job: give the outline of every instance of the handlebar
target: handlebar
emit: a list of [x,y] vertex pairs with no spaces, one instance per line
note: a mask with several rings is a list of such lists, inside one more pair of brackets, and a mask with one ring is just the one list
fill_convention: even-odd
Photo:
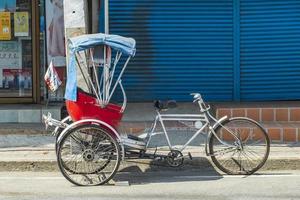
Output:
[[193,93],[189,94],[192,95],[194,99],[193,103],[194,102],[201,101],[203,104],[203,100],[202,97],[200,93]]
[[192,95],[194,99],[193,102],[193,103],[198,102],[200,109],[201,112],[204,112],[209,110],[210,108],[210,106],[205,104],[205,102],[204,102],[202,97],[200,93],[192,93],[189,95]]

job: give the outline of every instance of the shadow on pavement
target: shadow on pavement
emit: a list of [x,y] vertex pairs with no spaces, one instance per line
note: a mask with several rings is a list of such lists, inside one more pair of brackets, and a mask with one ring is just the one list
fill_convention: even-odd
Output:
[[193,158],[193,160],[189,160],[185,161],[183,165],[176,168],[168,166],[164,161],[151,161],[144,170],[142,166],[144,163],[139,162],[132,166],[133,162],[129,161],[130,165],[119,170],[119,171],[113,179],[115,182],[128,181],[130,185],[138,184],[161,183],[170,183],[190,181],[208,181],[217,180],[223,178],[221,174],[214,169],[208,158]]

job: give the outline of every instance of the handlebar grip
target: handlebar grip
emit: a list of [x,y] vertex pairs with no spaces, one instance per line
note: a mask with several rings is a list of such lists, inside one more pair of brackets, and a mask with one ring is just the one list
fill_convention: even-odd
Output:
[[203,101],[202,97],[200,93],[191,93],[191,96],[192,94],[194,99],[193,102],[198,102],[199,100],[202,104],[203,102]]
[[202,98],[200,93],[193,93],[189,94],[192,95],[194,99],[197,99]]

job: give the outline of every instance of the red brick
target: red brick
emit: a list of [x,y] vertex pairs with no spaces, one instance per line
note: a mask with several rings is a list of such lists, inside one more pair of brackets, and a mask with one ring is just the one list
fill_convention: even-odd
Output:
[[291,108],[290,111],[290,121],[300,121],[300,108]]
[[232,116],[235,117],[245,117],[245,109],[241,108],[242,109],[232,109]]
[[231,109],[218,109],[217,118],[220,118],[226,115],[230,118],[231,116]]
[[262,111],[262,121],[274,121],[274,109],[270,108],[263,108]]
[[290,142],[296,142],[296,128],[284,128],[283,131],[283,141]]
[[279,108],[281,109],[276,109],[276,116],[275,121],[286,121],[284,122],[288,121],[288,113],[289,115],[288,110],[287,108]]
[[[222,139],[226,141],[235,141],[235,140],[234,136],[225,129],[222,129]],[[230,129],[228,130],[234,131],[234,129]]]
[[263,131],[259,128],[255,128],[253,129],[252,138],[255,140],[259,140],[263,138],[264,136],[263,135]]
[[242,141],[244,141],[250,138],[251,138],[250,132],[250,128],[238,128],[237,131],[238,135],[239,133],[238,137],[241,138]]
[[260,110],[257,108],[248,108],[247,111],[247,117],[248,117],[254,120],[259,121],[260,121]]
[[271,141],[276,140],[276,141],[280,141],[281,139],[281,128],[270,128],[267,130],[268,134],[268,135]]

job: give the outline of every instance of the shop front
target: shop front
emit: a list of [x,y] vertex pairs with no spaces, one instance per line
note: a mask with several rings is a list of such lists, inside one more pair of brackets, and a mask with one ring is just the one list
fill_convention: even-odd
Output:
[[257,1],[249,0],[158,0],[154,1],[128,0],[109,0],[109,33],[135,38],[137,46],[137,53],[124,75],[124,86],[129,100],[138,102],[149,101],[156,99],[175,99],[179,101],[190,101],[189,93],[200,92],[207,101],[267,101],[300,100],[300,1],[288,0],[261,0]]
[[39,80],[40,62],[40,55],[41,51],[39,38],[40,36],[43,42],[43,34],[39,34],[39,18],[38,14],[39,4],[38,0],[0,0],[0,103],[36,103],[40,101]]
[[[64,0],[0,0],[0,102],[6,110],[8,104],[23,104],[25,103],[46,105],[49,102],[54,102],[61,105],[64,99],[64,94],[66,71],[65,28],[64,21]],[[62,82],[61,88],[54,92],[48,91],[44,83],[44,74],[51,62],[54,66]],[[91,4],[88,9],[92,9]],[[94,8],[98,9],[98,5]]]

